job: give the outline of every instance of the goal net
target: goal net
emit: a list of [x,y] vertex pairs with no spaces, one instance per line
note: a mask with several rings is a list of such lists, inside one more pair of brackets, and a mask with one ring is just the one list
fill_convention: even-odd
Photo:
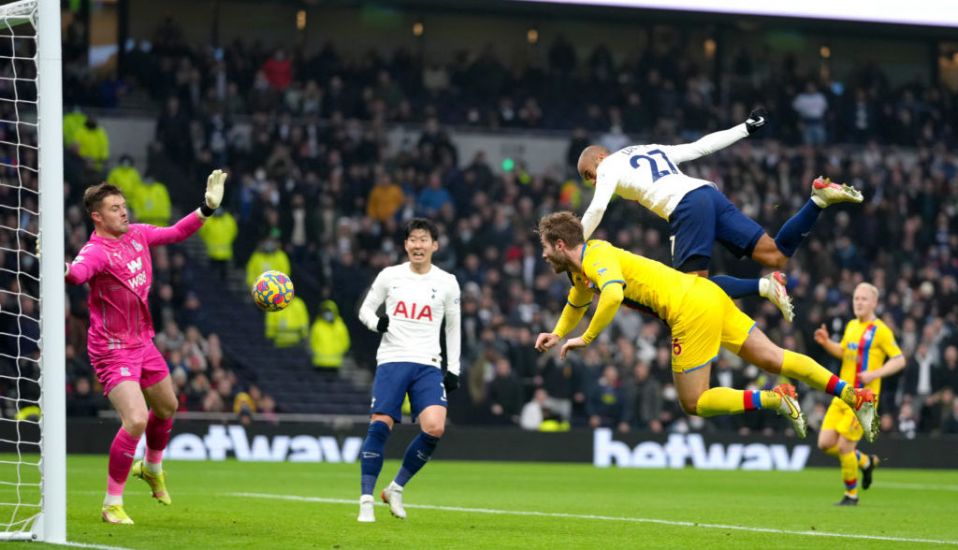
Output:
[[0,5],[0,539],[37,539],[59,542],[65,540],[65,478],[64,357],[62,133],[59,2],[25,0]]

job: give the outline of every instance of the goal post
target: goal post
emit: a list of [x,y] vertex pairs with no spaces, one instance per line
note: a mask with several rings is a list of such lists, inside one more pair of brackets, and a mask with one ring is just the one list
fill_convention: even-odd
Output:
[[38,140],[40,233],[43,237],[40,262],[41,316],[41,517],[34,531],[43,541],[66,542],[66,467],[65,346],[64,229],[62,96],[60,2],[53,0],[28,0],[38,2],[37,14]]
[[62,99],[60,2],[56,0],[22,0],[0,5],[0,258],[0,335],[0,530],[0,540],[41,540],[53,543],[66,542],[66,466],[64,228]]

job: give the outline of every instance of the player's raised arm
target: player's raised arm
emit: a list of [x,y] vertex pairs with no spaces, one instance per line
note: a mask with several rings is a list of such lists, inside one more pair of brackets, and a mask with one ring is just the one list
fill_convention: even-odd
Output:
[[208,176],[206,192],[200,207],[186,216],[170,227],[158,227],[146,224],[137,224],[144,233],[150,246],[158,246],[183,241],[197,231],[202,225],[206,218],[212,215],[221,204],[225,189],[225,181],[228,175],[221,170],[217,169]]
[[385,271],[381,271],[374,281],[370,290],[363,301],[359,313],[359,319],[369,329],[376,332],[385,333],[388,329],[389,319],[388,314],[381,317],[377,315],[377,311],[381,304],[385,301],[387,292],[387,285]]
[[746,121],[729,129],[711,133],[692,143],[672,146],[661,147],[671,160],[676,164],[697,159],[729,146],[757,131],[767,123],[767,114],[764,108],[757,108],[750,113]]

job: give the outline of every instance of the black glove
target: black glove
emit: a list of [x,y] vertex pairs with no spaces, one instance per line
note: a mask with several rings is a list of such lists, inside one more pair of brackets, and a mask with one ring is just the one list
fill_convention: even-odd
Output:
[[448,371],[446,371],[444,375],[443,384],[445,389],[448,394],[455,390],[459,387],[459,377],[458,375]]
[[759,107],[753,110],[752,110],[745,122],[747,130],[750,135],[756,132],[766,124],[768,115],[766,109]]
[[383,333],[387,332],[389,324],[389,316],[380,316],[376,328],[378,332]]

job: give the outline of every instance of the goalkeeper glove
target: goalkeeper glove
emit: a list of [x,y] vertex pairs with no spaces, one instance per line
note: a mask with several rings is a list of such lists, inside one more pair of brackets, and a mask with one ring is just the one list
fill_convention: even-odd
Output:
[[444,375],[443,385],[447,393],[449,393],[455,390],[459,387],[459,376],[447,370]]
[[747,131],[749,135],[753,134],[765,125],[767,121],[767,112],[763,107],[759,107],[753,110],[752,110],[745,122]]
[[379,333],[383,333],[387,332],[389,324],[389,316],[380,316],[376,328]]
[[205,218],[211,216],[220,205],[222,201],[225,189],[225,181],[228,174],[218,169],[212,172],[208,177],[206,190],[203,202],[200,207],[200,213]]

